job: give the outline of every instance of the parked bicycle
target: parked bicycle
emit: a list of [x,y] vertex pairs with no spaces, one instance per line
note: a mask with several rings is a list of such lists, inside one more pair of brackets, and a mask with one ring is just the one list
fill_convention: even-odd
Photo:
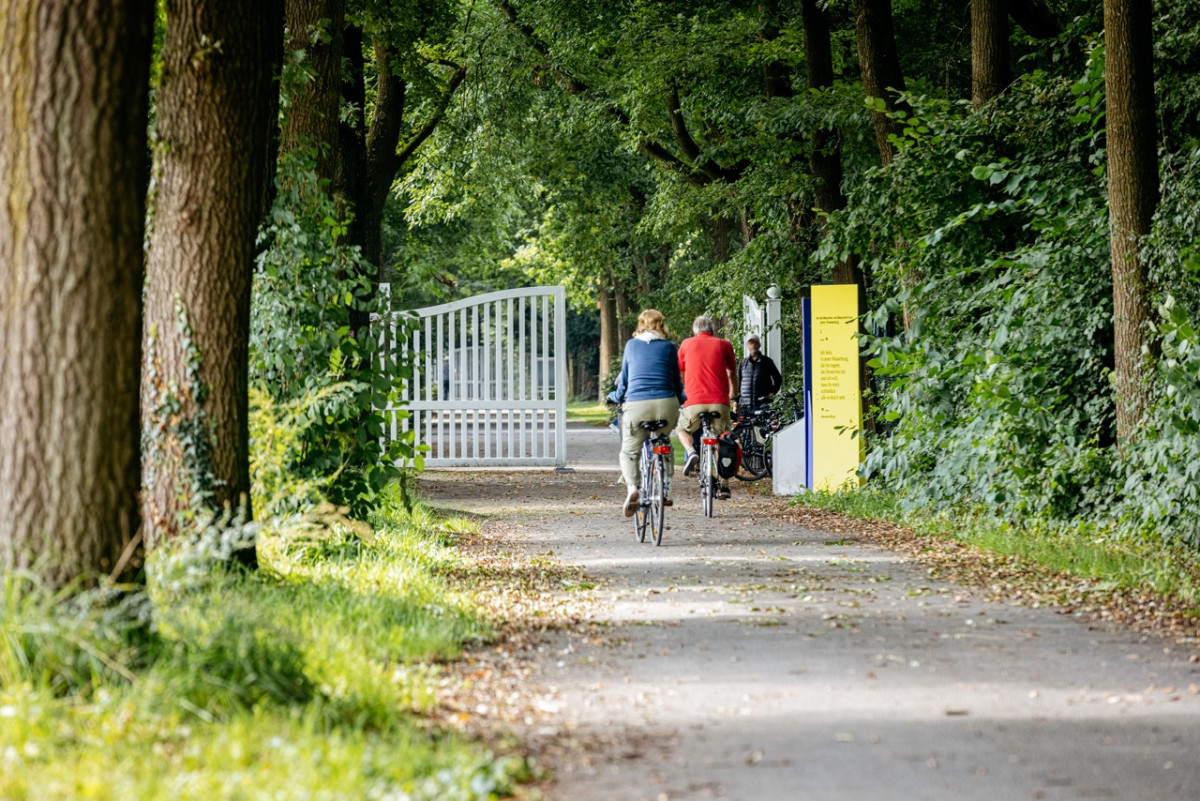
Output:
[[648,530],[655,546],[660,545],[665,525],[665,507],[670,504],[667,498],[669,487],[666,470],[667,460],[674,458],[666,420],[641,421],[640,427],[651,434],[643,444],[639,462],[641,489],[638,506],[633,517],[636,537],[639,542],[644,542]]
[[773,471],[772,450],[772,437],[783,427],[801,419],[803,415],[797,397],[799,393],[795,389],[778,394],[780,398],[791,402],[782,415],[776,407],[766,404],[767,398],[756,399],[762,404],[746,414],[740,413],[729,434],[741,445],[741,464],[735,476],[742,481],[752,481],[771,476]]

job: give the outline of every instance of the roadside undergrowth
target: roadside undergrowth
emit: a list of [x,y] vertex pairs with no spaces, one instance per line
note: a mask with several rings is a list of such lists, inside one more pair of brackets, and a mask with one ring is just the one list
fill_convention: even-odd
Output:
[[480,649],[506,627],[494,612],[477,606],[475,588],[462,578],[500,571],[472,565],[454,545],[472,536],[470,523],[440,519],[420,505],[409,514],[397,497],[386,500],[368,528],[347,520],[335,510],[260,529],[260,571],[249,575],[217,564],[203,541],[154,556],[149,591],[67,597],[44,590],[31,576],[7,575],[0,610],[0,799],[295,799],[334,798],[476,801],[511,795],[529,773],[520,756],[503,756],[446,726],[439,700],[466,648]]
[[1111,620],[1142,632],[1165,636],[1182,643],[1200,643],[1200,555],[1180,547],[1113,537],[1105,531],[1010,525],[968,515],[935,515],[904,512],[891,496],[865,488],[857,492],[805,494],[780,514],[793,524],[847,534],[902,553],[925,566],[930,575],[981,590],[989,599],[1035,606],[1050,606],[1086,619]]

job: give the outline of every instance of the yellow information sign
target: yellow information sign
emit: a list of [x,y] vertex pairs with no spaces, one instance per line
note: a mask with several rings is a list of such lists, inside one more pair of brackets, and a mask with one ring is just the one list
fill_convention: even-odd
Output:
[[822,285],[811,287],[812,425],[813,472],[812,483],[813,489],[833,491],[849,486],[858,487],[861,481],[856,474],[863,458],[862,422],[858,338],[858,288],[854,285]]

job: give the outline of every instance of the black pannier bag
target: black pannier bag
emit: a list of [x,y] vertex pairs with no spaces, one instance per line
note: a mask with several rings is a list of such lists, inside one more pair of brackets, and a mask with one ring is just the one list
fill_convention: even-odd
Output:
[[730,432],[721,434],[718,440],[717,465],[718,475],[723,479],[728,479],[734,477],[740,467],[742,454],[740,444],[737,440],[730,436]]

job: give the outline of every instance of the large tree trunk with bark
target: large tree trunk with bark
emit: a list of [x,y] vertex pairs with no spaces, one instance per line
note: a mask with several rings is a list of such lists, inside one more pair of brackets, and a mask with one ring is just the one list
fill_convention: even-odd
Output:
[[281,151],[287,152],[300,147],[317,147],[316,164],[318,177],[328,180],[331,192],[340,192],[345,182],[341,174],[341,157],[334,145],[338,142],[341,93],[341,68],[344,49],[345,0],[285,0],[286,46],[289,53],[304,52],[307,80],[292,85],[281,133]]
[[[896,93],[905,91],[906,87],[895,41],[891,0],[854,0],[857,50],[862,80],[867,97],[882,100],[886,112],[910,111],[906,103],[899,98]],[[872,117],[877,145],[882,163],[889,164],[895,152],[889,138],[900,130],[898,124],[884,112],[873,110]]]
[[6,199],[0,206],[0,569],[34,566],[53,587],[78,578],[119,572],[132,552],[138,527],[139,445],[138,401],[145,192],[148,177],[145,134],[154,4],[135,0],[47,0],[36,4],[10,4],[0,22],[0,176]]
[[602,402],[606,384],[610,374],[610,366],[615,356],[618,352],[617,343],[615,312],[611,287],[611,275],[606,278],[601,278],[597,293],[597,304],[600,320],[599,357],[599,389],[598,393]]
[[1004,0],[971,0],[972,106],[978,110],[1006,89],[1011,81],[1008,9],[1008,3]]
[[615,326],[619,352],[627,340],[633,336],[634,326],[631,320],[635,315],[630,308],[627,287],[621,276],[617,275],[613,284],[613,292],[615,316]]
[[[264,215],[274,167],[278,93],[275,71],[282,55],[283,0],[242,3],[231,0],[176,0],[168,2],[161,88],[157,96],[159,144],[154,162],[158,185],[147,266],[145,379],[143,386],[143,422],[146,441],[143,514],[150,547],[178,533],[185,518],[194,511],[249,510],[247,375],[250,298],[256,231]],[[243,558],[253,563],[252,550]]]
[[1151,298],[1147,268],[1138,255],[1139,239],[1148,233],[1159,196],[1153,65],[1152,9],[1149,0],[1104,0],[1108,181],[1111,236],[1114,320],[1114,385],[1118,444],[1124,445],[1135,439],[1150,401],[1149,374],[1153,344],[1150,336]]

